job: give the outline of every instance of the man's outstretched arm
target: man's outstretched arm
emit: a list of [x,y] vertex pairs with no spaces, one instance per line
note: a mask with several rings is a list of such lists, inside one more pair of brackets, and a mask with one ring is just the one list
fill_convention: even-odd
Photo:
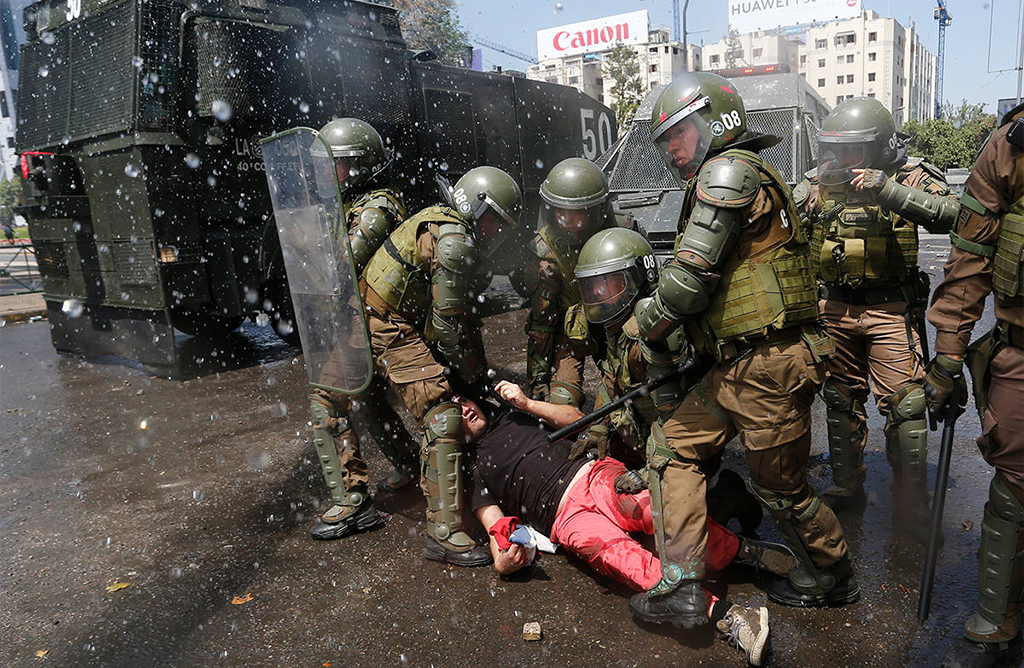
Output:
[[[527,554],[521,545],[512,543],[507,550],[501,550],[493,536],[489,534],[489,545],[494,563],[495,570],[501,574],[506,575],[521,569],[527,565]],[[475,515],[485,530],[489,532],[492,526],[499,520],[505,516],[498,505],[486,505],[475,510]]]
[[556,429],[566,426],[583,417],[584,413],[574,406],[554,404],[529,398],[517,384],[502,380],[498,383],[495,389],[502,398],[516,408],[532,415],[543,421],[547,425]]

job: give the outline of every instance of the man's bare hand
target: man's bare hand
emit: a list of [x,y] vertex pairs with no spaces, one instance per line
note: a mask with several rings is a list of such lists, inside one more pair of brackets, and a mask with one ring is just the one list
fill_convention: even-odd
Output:
[[526,411],[530,403],[530,399],[517,384],[504,380],[498,382],[495,388],[500,397],[520,410]]
[[527,552],[520,544],[512,543],[506,551],[499,548],[494,556],[494,567],[500,574],[507,575],[519,570],[527,565]]

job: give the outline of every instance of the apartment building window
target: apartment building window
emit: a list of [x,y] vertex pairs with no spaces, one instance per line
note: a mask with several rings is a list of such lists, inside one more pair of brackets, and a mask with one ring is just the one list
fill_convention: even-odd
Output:
[[836,58],[837,65],[842,65],[845,61],[844,56],[840,55]]
[[873,83],[876,79],[876,73],[872,72],[868,74],[868,81]]
[[870,52],[868,55],[868,61],[871,62],[875,62],[877,58],[877,56],[876,52]]
[[679,52],[677,47],[672,47],[672,51],[673,55],[677,55]]
[[6,94],[0,93],[0,113],[4,119],[10,117]]
[[757,48],[752,50],[752,57],[755,58],[760,58],[763,52],[763,48]]
[[822,88],[825,86],[825,79],[820,77],[817,81],[817,87]]
[[837,85],[842,85],[844,81],[844,77],[842,75],[838,75],[836,79]]
[[657,72],[657,64],[651,64],[649,68],[649,71],[652,73]]
[[827,49],[827,39],[815,39],[815,49]]
[[852,84],[854,81],[854,76],[853,74],[849,74],[847,75],[846,76],[846,83]]
[[836,35],[835,40],[835,44],[840,47],[845,46],[851,45],[855,43],[855,34],[849,33],[847,34]]
[[14,137],[12,136],[8,136],[6,140],[7,144],[7,147],[11,149],[15,148],[15,144]]
[[868,37],[868,41],[869,43],[878,41],[877,40],[877,32],[869,32]]
[[719,62],[719,55],[715,54],[712,54],[709,59],[709,63],[712,65],[717,65]]
[[823,57],[822,59],[818,59],[818,67],[820,68],[824,68],[825,66],[825,60]]
[[841,95],[840,95],[836,97],[836,103],[837,105],[841,103],[844,99],[845,98]]
[[669,48],[670,47],[666,46],[664,48],[664,53],[667,54],[669,53]]
[[846,97],[847,100],[854,98],[854,95],[852,94],[848,94]]
[[658,48],[656,47],[650,47],[649,50],[650,53],[656,53],[658,52]]
[[546,79],[546,83],[558,84],[559,82],[557,77],[551,77]]
[[598,86],[603,86],[603,78],[598,76],[595,80],[595,85]]
[[569,77],[569,84],[572,85],[578,84],[580,80],[580,76],[571,76],[573,77]]
[[846,57],[846,63],[853,63],[855,58],[854,54],[848,54]]
[[545,66],[545,69],[550,70],[555,68],[557,66],[554,64],[549,64]]
[[806,65],[806,55],[801,55],[800,58],[799,63],[800,61],[800,65]]
[[867,96],[870,98],[874,99],[876,95],[875,94],[874,92],[870,92]]

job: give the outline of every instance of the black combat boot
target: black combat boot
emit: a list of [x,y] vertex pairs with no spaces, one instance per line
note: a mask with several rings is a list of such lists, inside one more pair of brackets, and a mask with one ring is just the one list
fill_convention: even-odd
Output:
[[432,536],[427,536],[423,553],[426,558],[441,563],[463,567],[474,567],[487,566],[494,563],[488,546],[476,543],[465,549],[458,551],[447,549]]
[[781,544],[747,538],[741,535],[739,539],[740,543],[737,554],[733,559],[733,563],[754,567],[758,572],[765,572],[782,577],[788,576],[798,565],[798,561],[788,546]]
[[353,501],[353,505],[335,505],[321,517],[321,521],[313,526],[310,533],[313,538],[319,540],[331,540],[341,538],[359,531],[366,531],[382,525],[389,519],[390,515],[380,512],[375,506],[370,495],[363,491],[354,490],[349,493],[348,500]]
[[633,617],[641,621],[659,624],[670,623],[674,626],[689,629],[708,623],[708,606],[707,597],[700,581],[692,580],[684,581],[666,593],[659,593],[658,588],[634,595],[630,600],[629,606]]
[[805,566],[799,566],[790,573],[789,578],[775,581],[769,584],[766,591],[770,600],[776,603],[793,607],[825,607],[838,606],[853,603],[859,600],[859,586],[854,575],[852,567],[848,557],[844,556],[838,563],[827,569],[817,569],[817,576],[813,575]]

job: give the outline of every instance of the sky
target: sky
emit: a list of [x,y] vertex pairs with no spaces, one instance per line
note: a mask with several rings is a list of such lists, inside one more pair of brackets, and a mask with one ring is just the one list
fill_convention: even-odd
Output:
[[[987,111],[994,112],[996,99],[1016,96],[1017,71],[998,73],[993,70],[1015,68],[1020,47],[1020,13],[1023,0],[946,0],[953,22],[946,30],[944,98],[958,103],[961,99],[984,103]],[[536,55],[536,30],[632,11],[648,9],[650,24],[672,28],[672,2],[666,0],[461,0],[459,7],[460,20],[469,33],[531,55]],[[936,56],[938,27],[933,17],[934,0],[862,0],[862,7],[896,19],[906,28],[914,22],[925,46]],[[696,0],[691,2],[687,15],[687,25],[690,41],[712,43],[724,37],[727,27],[727,0]],[[529,64],[484,47],[483,54],[485,68],[498,65],[506,68],[524,70]],[[992,32],[990,48],[990,21]]]

